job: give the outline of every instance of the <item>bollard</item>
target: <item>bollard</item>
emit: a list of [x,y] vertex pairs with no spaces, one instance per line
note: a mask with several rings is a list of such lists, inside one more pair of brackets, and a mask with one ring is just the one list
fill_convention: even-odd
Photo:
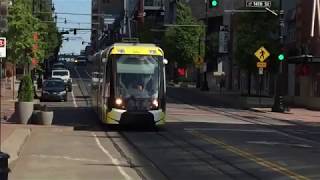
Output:
[[1,152],[0,153],[0,180],[8,180],[8,174],[10,170],[9,169],[8,164],[8,160],[10,156],[8,154]]

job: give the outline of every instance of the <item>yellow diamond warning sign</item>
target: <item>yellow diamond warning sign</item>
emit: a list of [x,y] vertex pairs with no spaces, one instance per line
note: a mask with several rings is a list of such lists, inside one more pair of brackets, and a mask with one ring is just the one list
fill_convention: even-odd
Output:
[[255,53],[255,56],[261,61],[259,62],[264,62],[270,55],[270,54],[264,47],[260,47]]
[[195,58],[194,61],[195,64],[197,68],[200,68],[201,66],[202,64],[203,66],[204,60],[203,58],[199,56],[200,57]]

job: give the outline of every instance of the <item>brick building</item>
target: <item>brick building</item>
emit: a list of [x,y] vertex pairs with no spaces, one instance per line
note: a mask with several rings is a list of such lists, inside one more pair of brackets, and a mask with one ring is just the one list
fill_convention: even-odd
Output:
[[291,103],[302,106],[313,108],[320,108],[320,35],[320,12],[318,12],[314,6],[314,3],[318,0],[295,0],[285,4],[286,12],[286,22],[287,28],[286,41],[288,57],[287,79],[288,85],[288,99]]

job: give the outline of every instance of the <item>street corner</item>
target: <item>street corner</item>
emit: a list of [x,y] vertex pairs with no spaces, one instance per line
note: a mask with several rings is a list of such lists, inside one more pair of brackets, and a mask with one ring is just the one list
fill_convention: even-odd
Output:
[[11,132],[6,138],[2,140],[2,151],[8,154],[9,154],[10,158],[9,159],[9,164],[10,164],[19,158],[20,151],[27,139],[30,135],[31,133],[31,129],[26,127],[21,128],[15,127],[4,127],[4,130],[5,132],[7,128]]

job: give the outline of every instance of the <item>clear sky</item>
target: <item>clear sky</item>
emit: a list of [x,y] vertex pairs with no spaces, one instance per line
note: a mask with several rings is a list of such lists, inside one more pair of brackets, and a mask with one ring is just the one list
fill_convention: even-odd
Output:
[[[61,13],[72,13],[91,14],[91,0],[53,0],[55,7],[55,11],[57,14],[58,20],[57,26],[59,27],[59,31],[65,30],[69,30],[71,28],[84,28],[91,29],[91,15],[76,15],[58,14]],[[87,44],[82,45],[82,41],[89,42],[90,40],[90,30],[81,30],[77,31],[77,35],[74,35],[72,30],[69,35],[64,35],[65,38],[69,37],[70,41],[63,41],[63,44],[60,53],[72,53],[79,54],[80,50],[84,49]],[[64,20],[66,18],[67,22],[65,25]]]

